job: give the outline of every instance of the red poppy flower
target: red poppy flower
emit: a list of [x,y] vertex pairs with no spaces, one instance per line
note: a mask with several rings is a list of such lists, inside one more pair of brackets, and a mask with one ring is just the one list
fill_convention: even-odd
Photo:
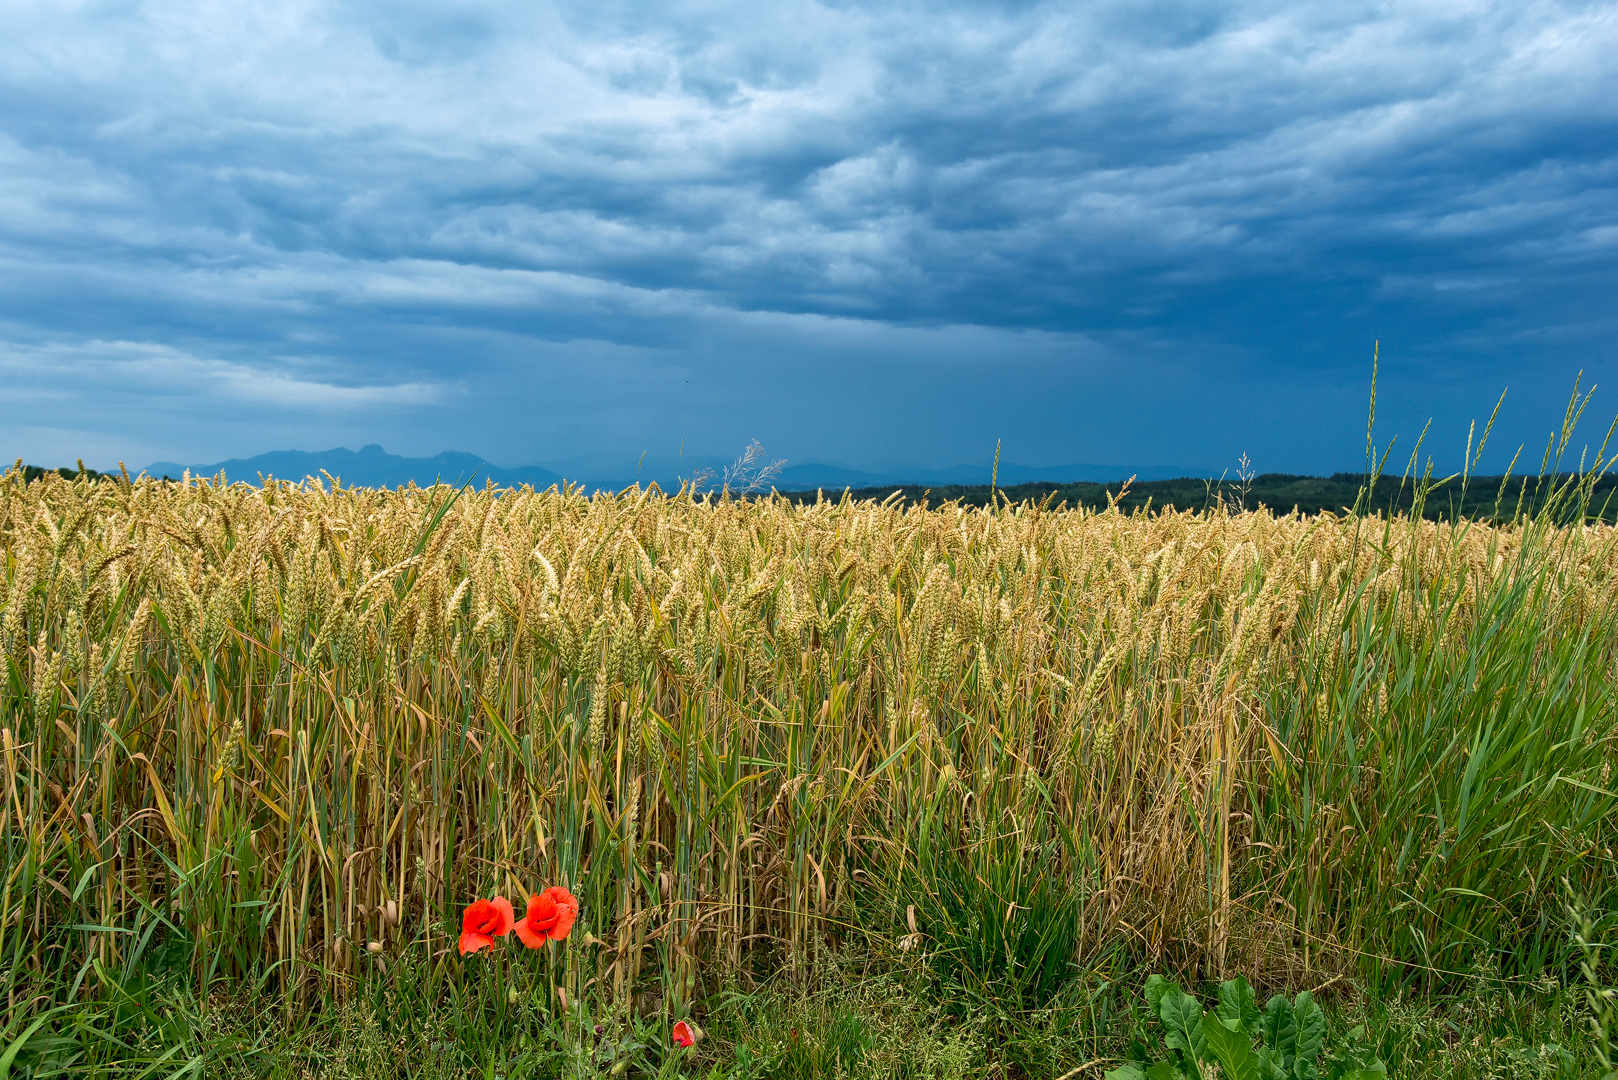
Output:
[[578,915],[578,902],[566,888],[553,886],[530,898],[525,918],[516,926],[516,933],[528,948],[541,948],[547,940],[564,940],[568,935]]
[[505,898],[497,896],[489,900],[476,900],[466,908],[463,914],[463,931],[459,940],[459,950],[462,956],[493,945],[494,939],[508,934],[513,930],[514,916],[512,905]]
[[691,1026],[685,1020],[679,1020],[673,1027],[671,1038],[675,1045],[688,1048],[695,1044],[695,1035]]

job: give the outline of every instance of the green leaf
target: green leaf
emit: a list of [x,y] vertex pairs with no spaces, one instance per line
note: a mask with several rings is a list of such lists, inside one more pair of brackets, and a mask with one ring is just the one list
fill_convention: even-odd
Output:
[[1220,1020],[1233,1023],[1240,1029],[1253,1033],[1260,1016],[1256,1003],[1254,991],[1244,978],[1239,976],[1235,979],[1223,982],[1220,987],[1217,1014]]
[[1267,1080],[1289,1080],[1289,1074],[1281,1060],[1275,1052],[1269,1048],[1261,1045],[1257,1051],[1257,1055],[1260,1065],[1260,1075]]
[[1104,1072],[1104,1080],[1146,1080],[1147,1074],[1136,1063],[1128,1063],[1118,1068]]
[[1225,1080],[1269,1080],[1260,1072],[1260,1060],[1253,1051],[1248,1035],[1239,1029],[1239,1021],[1234,1023],[1215,1016],[1203,1025],[1205,1044],[1209,1055],[1219,1064],[1221,1077]]
[[1180,1080],[1184,1075],[1170,1062],[1160,1062],[1146,1069],[1146,1080]]
[[1314,1002],[1308,990],[1298,994],[1293,1006],[1297,1027],[1295,1058],[1292,1063],[1293,1074],[1301,1080],[1310,1072],[1301,1066],[1305,1063],[1312,1064],[1323,1048],[1326,1029],[1326,1019],[1320,1006]]
[[1291,1062],[1295,1054],[1297,1029],[1295,1016],[1292,1006],[1284,996],[1277,994],[1267,1001],[1259,1022],[1259,1035],[1261,1044],[1271,1051],[1271,1059],[1284,1070],[1290,1070]]
[[1171,989],[1178,992],[1179,987],[1166,981],[1161,975],[1153,974],[1147,979],[1144,989],[1144,994],[1150,1013],[1154,1016],[1158,1016],[1160,1003],[1165,994]]
[[1169,1047],[1180,1050],[1192,1075],[1200,1080],[1200,1072],[1195,1063],[1204,1057],[1205,1048],[1202,1009],[1195,999],[1175,987],[1162,995],[1159,1005],[1159,1016],[1166,1028],[1165,1041]]

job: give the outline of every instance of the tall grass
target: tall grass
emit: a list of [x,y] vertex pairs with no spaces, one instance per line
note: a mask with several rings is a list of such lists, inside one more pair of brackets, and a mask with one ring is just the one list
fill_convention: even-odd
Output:
[[1433,987],[1488,968],[1521,978],[1566,966],[1568,893],[1607,904],[1614,883],[1618,531],[1583,522],[1580,481],[1503,527],[1405,518],[1065,511],[1029,504],[986,509],[624,493],[348,489],[322,484],[37,479],[0,478],[1,961],[9,1032],[69,1001],[136,999],[153,971],[180,971],[201,994],[224,985],[275,994],[289,1013],[355,991],[407,953],[429,959],[411,978],[446,1001],[477,989],[453,950],[459,907],[474,897],[570,884],[584,912],[557,975],[564,995],[669,1017],[728,981],[774,971],[805,979],[844,942],[925,965],[992,1008],[1040,1008],[1076,968],[1117,974],[1145,966],[1314,987],[1345,976]]

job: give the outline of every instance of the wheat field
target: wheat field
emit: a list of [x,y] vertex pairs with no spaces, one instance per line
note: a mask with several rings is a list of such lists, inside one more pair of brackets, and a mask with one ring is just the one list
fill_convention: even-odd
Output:
[[618,492],[339,488],[321,484],[25,479],[17,468],[0,480],[0,740],[4,763],[0,946],[11,1026],[65,999],[95,997],[124,966],[166,948],[199,989],[250,981],[297,1009],[379,976],[406,950],[449,972],[461,904],[566,883],[583,909],[558,971],[565,993],[676,1014],[724,981],[774,972],[798,978],[852,944],[897,963],[930,963],[986,997],[1038,1005],[1074,971],[1242,971],[1263,984],[1315,986],[1348,976],[1434,985],[1487,964],[1507,978],[1537,978],[1556,958],[1568,895],[1608,896],[1618,873],[1613,857],[1618,531],[1546,512],[1498,526],[1361,515],[1075,511],[1029,504],[985,509]]

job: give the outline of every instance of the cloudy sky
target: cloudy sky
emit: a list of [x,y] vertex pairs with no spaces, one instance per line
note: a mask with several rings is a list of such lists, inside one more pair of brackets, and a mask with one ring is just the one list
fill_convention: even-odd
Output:
[[0,454],[48,464],[215,460],[270,450],[378,443],[399,454],[470,450],[498,463],[596,468],[649,453],[731,454],[756,437],[776,456],[870,468],[989,460],[998,439],[1019,463],[1169,463],[1221,470],[1245,450],[1262,470],[1322,471],[1360,464],[1373,342],[1382,341],[1379,431],[1407,447],[1429,416],[1441,464],[1458,461],[1468,425],[1511,388],[1494,443],[1504,455],[1528,441],[1534,463],[1578,372],[1600,384],[1585,433],[1599,440],[1618,398],[1618,2],[1429,2],[804,3],[191,2],[6,0],[0,13]]

